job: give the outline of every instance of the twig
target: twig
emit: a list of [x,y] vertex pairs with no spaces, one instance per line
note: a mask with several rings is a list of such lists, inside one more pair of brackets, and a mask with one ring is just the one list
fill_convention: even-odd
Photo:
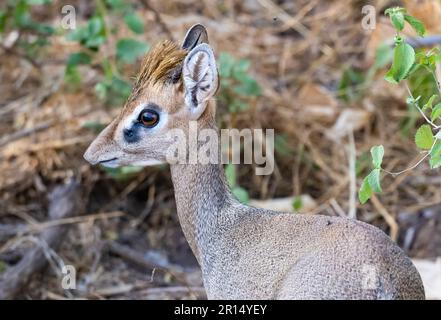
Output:
[[106,212],[94,214],[85,215],[76,217],[66,218],[54,220],[49,221],[30,226],[26,232],[40,232],[45,229],[57,226],[69,224],[80,223],[87,221],[88,222],[96,220],[105,219],[109,219],[123,216],[125,213],[121,211],[115,211],[111,212]]
[[190,294],[195,295],[196,298],[202,298],[206,296],[206,293],[204,288],[199,286],[185,287],[180,286],[176,286],[174,287],[161,287],[145,289],[138,292],[139,293],[148,297],[153,298],[163,295],[176,295],[180,296],[184,294]]
[[13,133],[9,135],[5,136],[0,139],[0,147],[1,147],[11,142],[22,138],[30,135],[37,132],[42,131],[48,128],[52,125],[53,125],[53,121],[45,121],[45,122],[38,124],[35,126],[31,128],[26,128]]
[[329,201],[329,202],[331,206],[338,215],[342,217],[346,217],[346,213],[344,211],[338,203],[335,198],[331,198]]
[[390,229],[390,236],[393,241],[397,241],[398,235],[399,228],[397,223],[393,216],[390,215],[390,214],[384,206],[380,202],[375,194],[372,194],[371,200],[374,206],[384,219],[388,225]]
[[439,79],[441,79],[441,64],[438,60],[435,64],[435,69],[434,76],[438,89],[441,95],[441,84]]
[[357,215],[356,208],[356,196],[357,192],[356,187],[356,171],[355,166],[356,158],[356,154],[354,138],[352,129],[348,134],[349,140],[348,150],[349,166],[348,171],[349,169],[349,204],[348,217],[353,219],[357,219],[356,213]]
[[170,274],[177,279],[183,281],[183,283],[187,283],[186,274],[182,269],[182,268],[176,265],[170,264],[165,264],[160,261],[149,259],[143,255],[132,249],[117,242],[113,241],[108,243],[108,250],[113,253],[128,261],[137,265],[143,268],[152,269],[158,269],[162,271]]
[[413,103],[413,104],[417,110],[418,110],[425,120],[428,123],[433,127],[436,129],[437,129],[441,128],[441,126],[438,126],[434,124],[431,120],[429,120],[423,111],[418,105],[418,104],[415,100],[409,86],[408,87],[407,81],[405,86],[408,93],[412,99]]
[[395,177],[396,176],[411,170],[415,168],[425,160],[431,153],[431,152],[437,141],[437,139],[434,139],[434,141],[431,147],[422,158],[413,165],[405,169],[398,172],[393,172],[383,169],[382,170],[387,173]]
[[264,7],[269,10],[275,12],[277,12],[281,20],[285,23],[291,28],[296,31],[305,38],[307,38],[309,31],[297,18],[291,16],[282,8],[270,0],[259,0],[258,2]]
[[[407,38],[406,41],[408,44],[415,48],[425,47],[429,47],[441,44],[441,35],[432,35],[424,37]],[[394,46],[394,42],[390,44]]]

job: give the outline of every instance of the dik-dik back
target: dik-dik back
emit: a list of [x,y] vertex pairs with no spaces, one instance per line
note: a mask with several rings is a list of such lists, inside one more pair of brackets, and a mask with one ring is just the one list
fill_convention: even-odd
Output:
[[213,264],[206,266],[205,285],[210,298],[256,299],[425,299],[424,290],[420,276],[410,260],[396,244],[379,229],[362,222],[334,217],[284,214],[246,207],[236,203],[234,206],[237,217],[231,226],[217,226],[222,230],[213,237]]

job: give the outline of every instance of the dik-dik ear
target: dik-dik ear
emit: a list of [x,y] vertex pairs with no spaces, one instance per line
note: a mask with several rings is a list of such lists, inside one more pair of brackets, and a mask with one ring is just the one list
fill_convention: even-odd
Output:
[[202,43],[207,43],[208,45],[208,36],[206,28],[202,25],[201,24],[197,24],[193,26],[188,30],[186,35],[182,44],[182,48],[186,50],[190,51],[198,45]]
[[[181,48],[190,51],[200,44],[204,43],[208,43],[208,36],[206,28],[200,24],[196,24],[191,27],[187,32],[185,36]],[[182,72],[182,64],[178,65],[170,74],[169,78],[171,83],[176,83],[180,80]]]
[[185,92],[184,93],[185,103],[190,112],[190,119],[194,120],[198,119],[205,109],[210,98],[212,98],[216,91],[218,86],[218,76],[215,58],[212,49],[208,44],[200,44],[193,48],[186,57],[183,64],[183,80]]

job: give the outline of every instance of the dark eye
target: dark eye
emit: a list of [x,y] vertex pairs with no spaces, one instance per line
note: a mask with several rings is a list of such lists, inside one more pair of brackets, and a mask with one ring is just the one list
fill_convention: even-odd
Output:
[[159,119],[159,115],[156,111],[152,110],[143,110],[140,114],[138,120],[140,123],[146,127],[150,128],[155,126],[158,123]]

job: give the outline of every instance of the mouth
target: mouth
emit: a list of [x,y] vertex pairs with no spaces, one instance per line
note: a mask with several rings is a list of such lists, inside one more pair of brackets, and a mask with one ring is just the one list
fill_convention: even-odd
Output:
[[118,160],[118,158],[114,157],[116,158],[113,158],[105,160],[99,161],[99,165],[100,164],[106,167],[114,168],[118,166],[118,164],[116,160]]

